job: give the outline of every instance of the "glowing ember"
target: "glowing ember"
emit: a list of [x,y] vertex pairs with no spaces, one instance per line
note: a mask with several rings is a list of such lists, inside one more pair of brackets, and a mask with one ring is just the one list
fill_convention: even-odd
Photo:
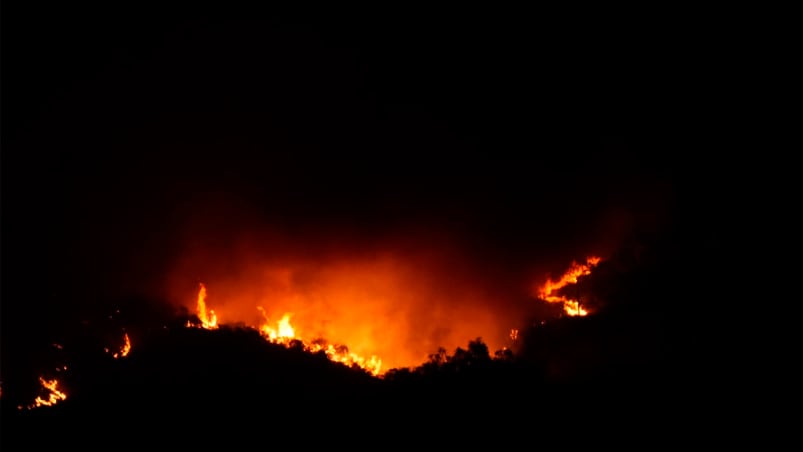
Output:
[[559,280],[555,281],[548,279],[538,290],[537,297],[551,303],[562,303],[566,313],[571,316],[585,316],[589,312],[580,305],[579,300],[573,299],[559,293],[559,290],[570,284],[576,284],[580,276],[590,275],[591,271],[601,260],[601,258],[592,256],[588,257],[584,265],[573,261],[571,266]]
[[[322,339],[317,339],[311,342],[296,337],[296,330],[290,323],[291,313],[285,313],[279,321],[273,327],[263,307],[256,307],[265,321],[258,327],[250,327],[258,330],[267,341],[289,347],[300,343],[307,352],[315,353],[323,351],[330,360],[350,366],[357,366],[376,376],[380,375],[382,364],[382,360],[373,355],[367,359],[355,353],[349,352],[347,347],[330,344]],[[198,316],[201,321],[201,327],[209,329],[217,327],[217,320],[212,310],[208,311],[213,314],[210,322],[206,322],[201,314],[206,312],[206,287],[201,283],[201,289],[198,295]]]
[[197,298],[197,315],[203,328],[209,329],[213,329],[217,328],[217,318],[214,310],[208,310],[207,312],[206,301],[207,291],[205,285],[201,283],[199,292]]
[[514,341],[518,339],[519,330],[517,329],[511,329],[509,336],[511,340],[515,340]]
[[[67,398],[66,394],[58,389],[58,382],[56,379],[46,380],[42,377],[38,377],[42,386],[47,392],[46,399],[38,395],[32,404],[27,406],[26,409],[31,409],[43,406],[51,406]],[[21,409],[24,407],[17,407]]]
[[124,344],[121,348],[120,352],[112,354],[115,359],[127,356],[130,351],[131,347],[131,343],[128,335],[125,332],[124,337]]

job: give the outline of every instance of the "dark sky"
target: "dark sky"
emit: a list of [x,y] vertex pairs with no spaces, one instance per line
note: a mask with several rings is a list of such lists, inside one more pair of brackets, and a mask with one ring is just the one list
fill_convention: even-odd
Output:
[[540,253],[545,259],[569,259],[640,229],[651,231],[697,209],[684,205],[707,173],[703,136],[720,122],[709,114],[723,109],[723,73],[717,63],[731,52],[704,17],[679,21],[655,13],[636,17],[611,11],[603,15],[531,10],[318,10],[300,14],[283,11],[202,11],[65,5],[46,10],[5,3],[3,18],[3,319],[6,333],[25,330],[18,325],[52,310],[55,319],[127,293],[151,293],[180,251],[188,227],[203,222],[202,235],[211,242],[265,226],[307,241],[326,240],[356,245],[411,231],[431,230],[458,238],[471,256],[504,269]]

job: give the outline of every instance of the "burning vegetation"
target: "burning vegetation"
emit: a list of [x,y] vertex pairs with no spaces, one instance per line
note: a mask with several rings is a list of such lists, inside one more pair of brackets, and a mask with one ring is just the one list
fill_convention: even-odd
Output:
[[33,403],[25,407],[21,406],[17,407],[21,409],[25,408],[30,409],[46,406],[52,406],[62,401],[67,399],[66,393],[59,389],[59,381],[56,379],[46,379],[43,377],[39,377],[39,379],[44,396],[40,395],[36,397]]
[[200,322],[200,326],[207,329],[215,329],[217,326],[217,316],[213,310],[207,310],[206,301],[207,291],[205,285],[201,283],[197,299],[197,307],[196,309],[198,318]]
[[[123,345],[121,346],[119,351],[112,354],[112,357],[116,359],[126,357],[129,353],[131,349],[131,342],[129,337],[127,333],[124,333],[123,340]],[[109,348],[104,348],[105,353],[110,353]]]
[[[384,373],[383,362],[376,354],[371,354],[366,357],[350,351],[347,345],[331,343],[322,336],[307,337],[299,333],[304,330],[291,324],[292,312],[283,312],[278,320],[272,321],[263,306],[255,306],[255,310],[259,313],[259,321],[251,323],[245,323],[247,327],[257,330],[268,342],[289,346],[300,346],[311,353],[324,352],[329,359],[350,366],[356,366],[377,377]],[[557,280],[549,278],[537,288],[537,298],[549,303],[560,303],[568,316],[586,316],[589,312],[587,308],[581,305],[579,298],[567,295],[564,289],[578,282],[578,278],[589,275],[594,267],[600,263],[601,257],[589,256],[583,264],[573,262],[568,270]],[[214,310],[210,309],[207,303],[207,289],[205,284],[200,283],[195,305],[198,323],[192,326],[208,329],[218,328],[218,320]],[[517,341],[519,333],[517,328],[507,329],[510,343],[501,345],[501,349],[508,349],[509,345]],[[293,278],[287,272],[283,277],[285,283]],[[358,330],[362,324],[344,325]],[[354,318],[366,318],[357,311]],[[317,319],[328,323],[332,319]],[[300,298],[300,294],[293,294],[293,298]]]
[[430,247],[393,244],[379,248],[368,246],[351,252],[327,243],[296,243],[289,239],[258,238],[230,248],[190,251],[174,266],[167,285],[167,299],[198,318],[193,326],[210,329],[222,324],[243,325],[258,330],[269,342],[284,343],[299,340],[311,351],[322,351],[335,361],[360,367],[376,375],[392,368],[414,366],[426,360],[428,355],[439,347],[453,348],[474,337],[483,337],[494,350],[511,345],[508,332],[522,319],[521,312],[529,309],[527,286],[503,285],[502,293],[496,281],[478,277],[472,257],[436,244]]
[[122,347],[121,348],[120,352],[114,354],[113,356],[115,359],[118,358],[126,357],[130,351],[131,349],[131,343],[129,337],[127,333],[125,333],[124,336],[124,343]]
[[[278,431],[320,421],[324,429],[341,433],[359,422],[379,420],[388,424],[389,434],[398,434],[395,418],[401,413],[417,413],[409,422],[432,416],[420,424],[422,429],[448,418],[477,423],[477,411],[466,406],[491,406],[489,413],[508,413],[520,410],[583,409],[585,400],[598,407],[621,402],[630,389],[641,397],[651,388],[666,393],[675,356],[663,351],[663,331],[639,317],[606,308],[616,301],[588,303],[587,293],[573,286],[587,284],[589,276],[609,275],[619,265],[601,265],[603,261],[593,256],[552,278],[542,278],[525,302],[546,306],[551,317],[542,322],[495,324],[510,345],[492,346],[480,334],[458,345],[434,346],[426,357],[409,366],[385,366],[386,355],[355,353],[347,342],[335,342],[311,333],[309,312],[286,305],[270,306],[270,297],[252,297],[251,320],[218,291],[217,281],[203,281],[186,294],[185,305],[194,309],[171,312],[164,317],[148,317],[148,328],[125,322],[125,330],[106,331],[103,340],[114,353],[106,352],[94,342],[90,344],[99,356],[79,363],[72,360],[81,356],[74,340],[57,349],[68,354],[71,372],[52,380],[42,376],[40,392],[13,402],[14,421],[35,431],[57,427],[79,441],[90,430],[110,430],[125,424],[146,432],[150,428],[173,429],[177,418],[198,426],[232,420],[236,425],[265,424]],[[345,416],[344,406],[371,407],[355,417]],[[585,311],[586,315],[571,316],[566,301]],[[607,286],[598,278],[593,287],[601,291]],[[593,397],[611,398],[600,405]],[[36,374],[28,380],[32,388],[36,382]],[[190,433],[190,440],[207,441]],[[360,332],[359,322],[350,325]]]
[[[267,343],[327,358],[331,362],[362,371],[371,376],[385,378],[390,375],[393,381],[405,380],[405,375],[426,375],[494,360],[509,362],[526,326],[502,322],[481,310],[469,311],[471,316],[453,332],[438,338],[446,344],[431,347],[425,358],[414,361],[410,358],[415,353],[403,353],[406,346],[414,343],[404,341],[406,334],[414,334],[415,326],[405,321],[404,313],[397,313],[396,321],[387,315],[387,307],[405,300],[403,288],[409,285],[412,296],[430,294],[411,283],[425,281],[411,277],[410,267],[399,267],[398,262],[385,261],[379,265],[339,264],[333,269],[310,272],[303,268],[268,269],[262,273],[273,297],[253,295],[253,286],[228,284],[229,291],[220,296],[214,291],[214,308],[221,307],[224,313],[223,324],[209,302],[209,292],[205,283],[199,283],[194,301],[194,315],[183,323],[184,327],[214,331],[226,327],[245,328]],[[589,275],[602,259],[592,255],[582,263],[575,262],[557,279],[550,278],[535,287],[535,298],[549,304],[560,304],[568,317],[585,316],[591,312],[581,302],[580,297],[572,297],[572,287],[584,276]],[[31,404],[17,407],[24,409],[52,406],[68,398],[59,380],[40,377],[41,392]],[[131,338],[124,327],[121,345],[113,353],[109,347],[104,347],[105,354],[117,360],[128,356],[132,348]],[[360,352],[350,349],[348,341],[330,341],[325,332],[335,333],[337,337],[354,339],[361,345]],[[466,351],[453,341],[457,333],[464,338],[475,337]],[[496,330],[504,340],[487,342],[480,338],[490,330]],[[328,299],[340,302],[346,308],[338,312],[322,301]],[[244,300],[254,300],[250,316],[243,314]],[[432,313],[442,315],[444,307],[434,303],[430,306]],[[352,281],[364,281],[371,287],[367,289]],[[424,315],[419,325],[428,328],[427,319]],[[455,356],[445,354],[448,348],[455,348]],[[487,351],[490,344],[496,352],[492,357]],[[267,303],[275,301],[275,309],[266,308]],[[383,358],[385,353],[391,357],[389,366]],[[235,304],[225,298],[234,294]],[[243,289],[238,293],[232,290],[233,286]],[[369,301],[384,300],[378,305]]]
[[566,294],[562,289],[572,284],[577,284],[580,277],[590,275],[593,268],[597,266],[601,261],[601,257],[591,256],[587,258],[585,263],[580,263],[573,261],[570,267],[559,279],[555,280],[548,278],[545,283],[537,288],[537,297],[542,300],[552,303],[558,303],[562,304],[566,314],[570,316],[584,316],[589,313],[585,307],[581,306],[579,296],[575,297]]
[[[311,353],[324,352],[330,360],[344,364],[350,367],[359,367],[375,376],[380,375],[382,368],[382,360],[374,356],[366,358],[349,351],[345,345],[332,344],[322,338],[318,338],[311,340],[306,340],[296,336],[295,328],[290,324],[291,313],[286,313],[275,323],[270,321],[263,307],[257,306],[256,308],[261,315],[263,320],[260,325],[249,325],[248,327],[259,331],[263,338],[269,342],[286,346],[300,346],[306,351]],[[212,310],[207,310],[206,300],[207,294],[206,286],[201,282],[197,298],[196,308],[199,321],[198,327],[209,329],[214,329],[218,327],[216,316]]]

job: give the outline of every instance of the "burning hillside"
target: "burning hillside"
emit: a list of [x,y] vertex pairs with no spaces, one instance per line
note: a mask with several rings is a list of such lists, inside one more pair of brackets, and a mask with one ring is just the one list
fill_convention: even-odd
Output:
[[528,297],[525,286],[494,289],[489,281],[477,277],[469,259],[443,246],[418,249],[403,248],[398,244],[352,251],[313,242],[298,243],[288,239],[253,243],[237,243],[235,248],[211,250],[187,254],[171,275],[171,301],[191,312],[197,312],[202,324],[209,326],[222,323],[247,325],[260,331],[271,341],[299,339],[313,349],[321,347],[332,356],[341,355],[345,361],[363,362],[377,373],[390,368],[415,366],[426,360],[428,355],[440,347],[453,348],[477,336],[483,337],[494,350],[510,345],[509,330],[518,326]]
[[[582,265],[574,262],[557,279],[545,274],[532,286],[538,289],[524,298],[521,306],[504,302],[500,294],[517,294],[517,287],[500,290],[495,298],[489,284],[485,285],[457,255],[439,253],[419,254],[385,253],[324,259],[320,262],[304,257],[285,258],[280,262],[251,256],[222,277],[213,275],[208,283],[199,283],[192,298],[187,293],[183,307],[193,314],[183,326],[214,331],[222,327],[246,328],[257,334],[267,343],[326,357],[332,362],[360,369],[375,377],[383,377],[388,370],[411,369],[424,363],[438,350],[456,349],[473,338],[481,338],[491,351],[516,349],[520,332],[528,327],[522,314],[533,304],[560,305],[565,314],[583,316],[591,313],[572,290],[581,278],[589,275],[602,259],[596,256],[588,257]],[[28,409],[54,405],[66,399],[68,394],[58,380],[40,377],[41,389],[34,402],[17,407]],[[107,334],[102,354],[120,362],[137,347],[123,325],[120,331]],[[131,324],[132,332],[145,326]]]
[[[251,327],[258,331],[268,341],[275,344],[281,344],[287,346],[300,346],[306,351],[311,353],[324,352],[329,359],[351,367],[355,366],[363,369],[375,376],[380,374],[382,363],[375,355],[367,359],[355,353],[349,352],[345,345],[337,345],[328,343],[324,338],[317,338],[311,341],[301,339],[296,336],[295,329],[290,323],[291,313],[285,313],[277,322],[271,322],[260,305],[256,307],[263,317],[262,325]],[[207,310],[206,301],[207,288],[201,283],[197,299],[197,314],[199,321],[198,327],[209,329],[214,329],[218,327],[216,317],[213,310]],[[192,326],[191,322],[188,326]]]
[[[436,388],[410,405],[443,418],[441,390],[475,405],[479,393],[521,407],[518,395],[551,379],[573,382],[612,381],[627,371],[644,377],[643,357],[664,371],[663,332],[672,328],[696,349],[697,337],[639,312],[609,323],[610,307],[690,307],[674,319],[692,318],[697,305],[712,306],[710,299],[669,287],[707,274],[685,275],[690,260],[704,268],[698,248],[718,231],[697,232],[702,223],[687,199],[707,213],[730,187],[718,186],[714,197],[701,196],[686,180],[712,142],[677,134],[696,96],[680,82],[688,52],[668,50],[665,32],[656,43],[637,29],[605,42],[611,26],[535,28],[524,13],[491,24],[486,10],[470,20],[445,20],[454,14],[380,13],[370,20],[348,11],[286,17],[279,11],[174,10],[161,14],[112,6],[98,19],[87,9],[68,6],[52,15],[28,5],[14,20],[17,46],[13,95],[14,128],[4,144],[2,406],[34,428],[17,438],[34,439],[70,418],[81,426],[72,437],[80,445],[89,430],[152,441],[152,425],[198,440],[281,432],[272,421],[316,427],[342,415],[343,406],[360,407],[373,418],[399,409],[376,392],[395,393],[395,401]],[[625,284],[610,281],[638,265],[622,265],[614,258],[628,240],[644,242],[674,230],[689,230],[669,239],[683,254]],[[216,428],[229,416],[246,418],[256,411],[261,425],[237,435]],[[338,438],[360,438],[358,429],[337,430]],[[179,432],[175,420],[193,419],[193,429]],[[514,410],[484,410],[480,415],[503,417]],[[364,394],[369,403],[353,403],[352,394]],[[535,48],[538,62],[521,65]]]
[[[215,296],[215,305],[223,313],[220,322],[245,325],[258,331],[269,342],[287,345],[294,342],[311,352],[323,351],[333,361],[363,368],[375,376],[389,369],[418,365],[437,348],[453,348],[473,337],[484,337],[494,349],[506,349],[514,345],[521,325],[510,316],[493,306],[501,304],[471,287],[452,286],[447,290],[438,291],[437,278],[428,279],[426,274],[436,269],[431,262],[404,262],[389,255],[379,259],[362,261],[340,261],[323,268],[297,262],[287,266],[263,266],[261,272],[250,274],[233,285],[221,284],[222,296]],[[558,279],[539,282],[536,297],[540,302],[561,303],[567,315],[587,315],[588,311],[577,298],[566,295],[562,289],[577,283],[579,277],[589,275],[602,258],[591,256],[582,264],[575,263]],[[209,305],[207,285],[200,283],[194,307],[201,328],[216,329],[219,321],[216,311]],[[445,297],[449,293],[458,297],[458,303]],[[452,305],[460,309],[449,310]],[[247,304],[253,303],[249,311]]]

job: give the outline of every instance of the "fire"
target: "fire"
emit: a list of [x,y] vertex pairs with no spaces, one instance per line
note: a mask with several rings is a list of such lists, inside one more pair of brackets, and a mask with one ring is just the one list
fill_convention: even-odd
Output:
[[344,364],[348,366],[358,366],[368,371],[375,376],[380,375],[382,368],[382,360],[373,355],[367,360],[355,353],[350,353],[346,347],[337,347],[331,344],[326,344],[323,340],[319,340],[310,345],[305,344],[305,348],[312,352],[324,351],[324,352],[330,360]]
[[[67,396],[64,392],[58,389],[58,379],[47,380],[42,377],[38,377],[42,386],[47,392],[47,397],[45,398],[37,396],[33,403],[27,406],[27,409],[31,409],[43,406],[52,406],[61,401],[66,400]],[[22,409],[21,405],[19,408]]]
[[581,306],[579,300],[558,293],[561,289],[570,284],[576,284],[581,276],[589,275],[594,267],[601,261],[600,257],[592,256],[587,258],[584,264],[573,262],[568,270],[564,273],[562,277],[556,281],[549,279],[537,290],[537,297],[551,303],[562,303],[566,313],[571,316],[584,316],[588,314],[587,310]]
[[[439,347],[453,349],[476,337],[482,337],[489,348],[498,349],[510,342],[509,331],[529,308],[520,303],[530,295],[528,286],[511,280],[524,275],[486,275],[483,268],[477,269],[470,256],[439,243],[425,249],[410,246],[400,250],[392,244],[377,250],[369,246],[353,251],[345,250],[343,244],[325,246],[320,250],[316,244],[295,245],[289,238],[287,244],[253,243],[249,240],[233,251],[194,252],[181,260],[169,278],[168,287],[173,304],[187,307],[193,315],[192,326],[202,326],[203,310],[197,310],[198,282],[203,282],[207,291],[202,297],[204,309],[214,308],[219,326],[239,324],[255,329],[268,339],[290,338],[305,341],[311,348],[320,337],[334,345],[335,351],[324,345],[319,351],[346,362],[357,361],[373,367],[371,356],[381,357],[383,370],[417,366]],[[348,354],[337,353],[337,345],[348,345]],[[203,276],[188,287],[185,282],[198,276]],[[365,358],[362,362],[349,353]]]
[[130,339],[127,333],[125,333],[124,336],[124,343],[122,347],[121,348],[120,352],[112,354],[115,359],[123,357],[126,357],[130,351],[131,348],[131,344]]
[[207,310],[206,301],[207,291],[205,285],[201,282],[197,300],[197,314],[203,328],[209,329],[213,329],[217,328],[217,318],[214,310]]
[[[256,306],[263,319],[263,323],[256,328],[265,339],[272,343],[290,346],[295,343],[300,343],[306,351],[313,353],[323,351],[330,360],[350,366],[357,366],[376,376],[380,375],[382,368],[382,360],[373,355],[367,359],[355,353],[349,351],[347,347],[331,344],[322,338],[309,342],[296,337],[296,330],[290,323],[291,313],[285,313],[275,325],[271,324],[265,311],[261,306]],[[217,317],[212,317],[212,323],[205,322],[201,314],[206,308],[205,300],[206,296],[206,288],[202,283],[198,296],[198,316],[201,321],[201,326],[208,329],[217,327]],[[213,316],[214,311],[210,310]]]
[[271,326],[264,310],[261,306],[256,307],[260,312],[266,322],[258,328],[261,334],[267,338],[272,342],[285,342],[295,338],[295,329],[290,325],[289,320],[292,313],[285,313],[283,317],[277,323],[276,329]]

